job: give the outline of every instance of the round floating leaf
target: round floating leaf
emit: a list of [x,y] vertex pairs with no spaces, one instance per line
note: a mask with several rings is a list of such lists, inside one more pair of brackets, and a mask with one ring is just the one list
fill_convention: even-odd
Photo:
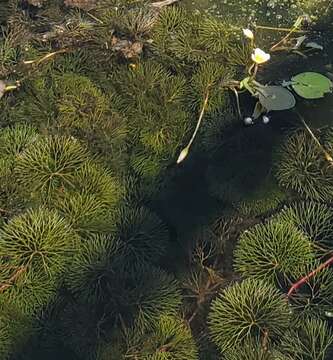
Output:
[[285,110],[293,108],[296,104],[295,98],[291,92],[281,86],[265,86],[258,89],[259,95],[259,100],[262,105],[268,112],[273,110],[274,111],[278,111]]
[[300,96],[307,99],[316,99],[321,98],[327,93],[332,92],[333,84],[331,80],[325,76],[321,74],[313,72],[304,72],[306,73],[301,73],[297,75],[292,78],[292,86],[295,92]]

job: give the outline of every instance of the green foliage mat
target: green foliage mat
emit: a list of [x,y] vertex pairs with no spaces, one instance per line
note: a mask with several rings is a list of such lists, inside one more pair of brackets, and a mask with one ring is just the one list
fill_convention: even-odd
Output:
[[[312,28],[324,29],[332,14],[331,2],[303,0],[281,1],[270,0],[222,1],[217,16],[188,10],[187,5],[128,0],[74,1],[0,0],[0,360],[58,359],[85,360],[256,360],[329,360],[333,341],[330,319],[333,307],[331,269],[323,268],[332,252],[332,171],[333,131],[326,120],[311,123],[312,134],[287,113],[268,115],[269,126],[259,119],[256,126],[245,126],[242,118],[253,113],[253,99],[235,91],[241,80],[258,72],[264,81],[275,76],[274,64],[262,64],[258,69],[250,58],[254,45],[274,49],[274,43],[294,25],[299,15],[306,14],[298,31],[321,38]],[[320,78],[318,97],[329,92],[331,82],[325,77],[311,74],[294,90],[310,98],[307,86]],[[256,29],[255,43],[243,36],[243,28]],[[275,56],[282,64],[287,64],[292,48]],[[188,155],[181,165],[176,162],[183,148]],[[310,65],[302,52],[301,67]],[[297,283],[293,293],[287,293]]]

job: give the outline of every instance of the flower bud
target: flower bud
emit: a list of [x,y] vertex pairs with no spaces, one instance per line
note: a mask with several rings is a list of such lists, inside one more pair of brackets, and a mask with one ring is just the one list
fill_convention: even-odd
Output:
[[245,37],[251,40],[255,39],[254,38],[254,35],[252,31],[251,30],[247,28],[248,29],[243,29],[243,33]]
[[189,148],[187,147],[183,149],[180,154],[177,160],[177,164],[181,163],[186,157],[187,157]]

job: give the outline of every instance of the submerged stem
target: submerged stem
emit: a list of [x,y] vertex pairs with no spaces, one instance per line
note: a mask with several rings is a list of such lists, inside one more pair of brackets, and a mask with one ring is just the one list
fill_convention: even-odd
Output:
[[286,36],[285,36],[277,43],[270,48],[270,51],[273,51],[285,42],[285,41],[289,39],[292,34],[299,30],[298,28],[302,21],[303,17],[302,16],[298,18],[294,25],[287,34]]
[[235,95],[237,108],[238,114],[240,119],[242,119],[242,115],[240,107],[239,95],[237,90],[235,89],[237,88],[232,88],[233,91]]
[[328,267],[332,264],[333,264],[333,256],[331,256],[327,261],[323,263],[318,267],[314,270],[310,272],[310,273],[303,277],[291,286],[287,294],[287,296],[289,299],[291,295],[301,286],[317,274],[324,269]]

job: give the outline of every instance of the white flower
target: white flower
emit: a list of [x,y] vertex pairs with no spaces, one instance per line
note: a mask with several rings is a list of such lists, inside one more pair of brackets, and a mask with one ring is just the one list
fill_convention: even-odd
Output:
[[186,157],[187,157],[189,148],[187,147],[183,149],[180,154],[177,160],[177,164],[181,163]]
[[270,54],[269,54],[265,52],[259,48],[255,48],[257,49],[254,49],[254,52],[251,57],[253,61],[257,64],[261,64],[267,62],[270,58]]
[[251,40],[255,39],[254,38],[254,35],[252,31],[251,30],[247,28],[248,29],[243,29],[243,33],[245,37]]

